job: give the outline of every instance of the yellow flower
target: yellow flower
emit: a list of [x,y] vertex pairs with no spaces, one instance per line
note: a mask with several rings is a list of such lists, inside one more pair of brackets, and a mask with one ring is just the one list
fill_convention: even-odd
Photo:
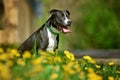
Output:
[[96,62],[93,58],[90,62],[94,64],[95,62],[96,64]]
[[17,65],[18,64],[22,66],[25,66],[26,64],[22,59],[18,59],[17,61]]
[[73,54],[68,51],[64,51],[64,53],[66,56],[68,58],[73,61],[75,60],[75,58]]
[[35,65],[39,65],[41,63],[42,59],[40,56],[39,58],[35,59],[32,60],[32,64]]
[[0,78],[3,80],[10,80],[10,76],[11,77],[10,71],[8,67],[2,63],[0,63]]
[[10,60],[6,62],[6,66],[11,67],[14,65],[13,61]]
[[85,70],[89,69],[87,68],[89,67],[85,67]]
[[73,66],[76,72],[80,72],[81,70],[80,66],[78,65],[80,64],[76,64]]
[[112,61],[108,63],[108,65],[113,66],[115,63]]
[[60,62],[61,64],[62,61],[60,57],[54,57],[54,62]]
[[63,67],[65,73],[66,72],[68,74],[75,74],[76,73],[75,70],[72,69],[73,63],[69,63],[66,65],[61,66]]
[[15,49],[11,49],[10,52],[11,54],[15,54],[19,52]]
[[1,47],[0,49],[0,53],[4,53],[4,51]]
[[54,80],[58,78],[58,74],[56,73],[54,73],[50,75],[50,80]]
[[2,79],[3,80],[10,80],[11,76],[10,70],[6,68],[5,70],[4,68],[3,72],[2,70],[0,75]]
[[1,54],[0,56],[0,60],[5,61],[9,60],[8,59],[8,54]]
[[95,64],[96,68],[101,68],[101,66],[100,65],[96,65]]
[[56,53],[52,50],[50,50],[49,53],[54,54]]
[[102,80],[102,77],[95,73],[93,68],[88,68],[87,71],[88,69],[88,74],[87,77],[88,75],[88,80]]
[[102,80],[102,77],[98,75],[93,72],[92,73],[88,73],[88,80]]
[[109,75],[108,80],[115,80],[114,77],[110,76]]
[[93,68],[89,68],[87,69],[89,73],[94,73],[94,69]]
[[96,61],[89,56],[83,56],[83,59],[87,60],[91,63],[96,63]]
[[20,57],[21,54],[20,53],[16,53],[15,55],[16,57]]
[[79,76],[80,80],[84,80],[85,76],[85,72],[82,71],[79,75],[78,78]]
[[23,58],[27,59],[31,58],[31,53],[29,51],[25,51],[23,55]]
[[71,53],[68,51],[64,51],[65,56],[66,55],[69,55]]
[[42,56],[48,56],[48,53],[44,51],[39,51],[39,54]]
[[20,57],[20,53],[17,53],[19,52],[15,49],[8,49],[9,57],[9,58],[13,58],[12,59],[16,56],[16,57]]
[[83,59],[89,60],[88,61],[92,59],[90,56],[83,56]]
[[120,74],[120,71],[116,71],[117,74]]

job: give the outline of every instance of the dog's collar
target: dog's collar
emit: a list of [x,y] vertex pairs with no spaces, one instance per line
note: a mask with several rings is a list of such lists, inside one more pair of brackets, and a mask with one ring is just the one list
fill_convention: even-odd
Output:
[[51,25],[49,26],[47,22],[45,25],[48,29],[49,29],[52,34],[57,35],[59,34],[59,31]]

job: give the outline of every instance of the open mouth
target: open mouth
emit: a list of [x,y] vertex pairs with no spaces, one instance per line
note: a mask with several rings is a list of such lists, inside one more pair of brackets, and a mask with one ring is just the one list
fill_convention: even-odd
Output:
[[70,33],[71,31],[72,30],[68,29],[68,26],[57,26],[58,30],[62,32],[63,33]]

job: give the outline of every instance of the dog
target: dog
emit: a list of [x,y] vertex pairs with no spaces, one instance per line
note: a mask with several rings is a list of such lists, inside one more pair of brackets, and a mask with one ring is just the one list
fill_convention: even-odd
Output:
[[18,50],[21,54],[25,52],[23,51],[32,51],[34,47],[35,45],[36,47],[37,52],[38,50],[47,51],[52,51],[50,50],[55,51],[57,48],[58,50],[59,38],[59,33],[61,32],[65,34],[68,33],[69,33],[72,31],[68,28],[70,27],[72,22],[70,18],[70,12],[67,10],[60,10],[54,9],[50,11],[51,17],[41,26],[43,27],[41,27],[33,33],[32,33],[30,37],[23,42],[18,49]]

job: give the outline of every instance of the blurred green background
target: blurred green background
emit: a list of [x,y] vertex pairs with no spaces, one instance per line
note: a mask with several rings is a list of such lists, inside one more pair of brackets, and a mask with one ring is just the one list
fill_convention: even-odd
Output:
[[46,16],[41,19],[42,20],[37,20],[37,24],[39,24],[39,25],[45,21],[48,17],[49,16],[48,11],[54,8],[57,9],[67,9],[69,10],[71,14],[71,18],[73,22],[71,27],[72,33],[64,35],[65,34],[60,34],[60,43],[59,48],[62,49],[99,49],[119,49],[120,47],[120,23],[119,25],[120,17],[120,0],[65,0],[42,0],[43,6],[43,16]]
[[[72,24],[70,28],[72,31],[72,33],[66,34],[65,35],[61,33],[60,36],[60,40],[59,49],[61,50],[65,49],[63,50],[84,49],[119,49],[120,47],[120,23],[119,25],[120,19],[120,0],[35,0],[37,1],[41,1],[42,6],[41,7],[42,13],[40,17],[35,17],[35,25],[38,29],[50,16],[49,11],[52,9],[66,9],[70,11],[71,15]],[[22,15],[27,10],[23,10]],[[23,23],[27,23],[24,19],[23,22]],[[24,25],[22,30],[21,28],[21,32],[24,28]],[[24,41],[24,37],[20,37],[23,39]],[[20,34],[21,36],[24,34]],[[18,26],[22,27],[21,25]],[[23,16],[26,17],[26,16],[27,15]],[[30,17],[29,14],[28,16]],[[30,28],[29,26],[28,28]],[[25,30],[24,32],[26,32]],[[21,20],[22,22],[22,19]]]

